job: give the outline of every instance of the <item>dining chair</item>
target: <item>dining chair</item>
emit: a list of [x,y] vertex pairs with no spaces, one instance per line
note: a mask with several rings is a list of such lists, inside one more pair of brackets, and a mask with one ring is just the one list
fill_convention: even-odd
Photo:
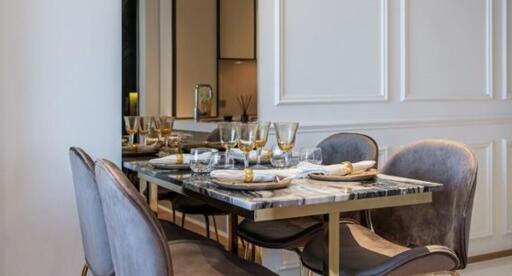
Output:
[[151,276],[184,275],[188,276],[193,275],[276,275],[267,269],[254,263],[248,262],[225,251],[218,243],[199,241],[182,241],[167,242],[162,228],[152,212],[141,196],[122,172],[116,165],[106,160],[97,160],[96,165],[96,177],[99,184],[99,192],[104,213],[109,241],[112,254],[113,263],[117,276],[132,276],[144,275]]
[[[237,232],[241,239],[257,246],[276,249],[286,249],[296,251],[300,253],[300,248],[313,236],[317,233],[322,230],[323,220],[322,216],[311,216],[298,218],[273,221],[260,222],[256,222],[246,219],[239,224]],[[317,145],[322,149],[323,163],[325,165],[340,163],[344,161],[356,162],[364,160],[373,160],[377,162],[378,158],[378,145],[372,138],[366,135],[357,133],[339,133],[326,138]],[[357,212],[343,213],[355,220],[359,220],[362,216]]]
[[[114,271],[106,229],[104,217],[95,176],[94,163],[89,155],[83,149],[76,147],[70,147],[69,153],[79,220],[85,257],[85,262],[81,275],[86,275],[88,271],[97,276],[113,275]],[[205,238],[194,233],[182,229],[169,222],[164,221],[160,221],[168,240],[187,239],[194,239],[201,240]]]
[[[432,193],[432,203],[410,206],[376,209],[371,212],[374,231],[353,222],[341,222],[340,227],[340,270],[342,275],[407,275],[444,272],[456,275],[455,270],[464,269],[467,263],[467,251],[472,209],[477,177],[477,160],[471,149],[462,143],[443,140],[423,140],[404,147],[386,163],[382,173],[396,176],[405,177],[444,184],[443,191]],[[301,255],[301,261],[305,266],[318,273],[323,273],[322,262],[325,257],[325,244],[323,235],[317,235],[307,243]]]

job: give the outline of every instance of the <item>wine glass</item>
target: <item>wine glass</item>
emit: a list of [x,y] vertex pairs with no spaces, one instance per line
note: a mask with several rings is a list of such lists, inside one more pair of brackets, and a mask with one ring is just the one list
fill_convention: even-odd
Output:
[[236,123],[219,123],[218,126],[221,145],[226,149],[226,156],[227,160],[226,164],[227,168],[234,168],[230,164],[235,163],[228,161],[231,159],[230,154],[230,149],[235,147],[237,145],[238,133],[238,129],[237,131],[238,124]]
[[271,123],[269,122],[258,122],[258,126],[256,136],[256,141],[255,146],[257,153],[257,164],[252,168],[259,169],[263,169],[267,167],[261,165],[261,156],[263,147],[267,144],[269,128]]
[[151,116],[142,116],[144,117],[140,117],[139,128],[139,133],[141,140],[141,144],[144,146],[148,145],[147,144],[147,137],[150,131],[152,120],[153,122],[153,117]]
[[[276,135],[278,147],[284,152],[287,153],[293,148],[295,144],[296,134],[299,124],[298,122],[274,122],[274,126],[276,130]],[[289,154],[285,154],[285,161],[287,167],[289,164]]]
[[237,139],[239,149],[244,153],[244,167],[246,170],[249,166],[249,153],[254,149],[256,141],[256,135],[258,127],[258,123],[244,123],[238,125],[238,141]]
[[321,148],[316,147],[318,148],[304,148],[300,150],[299,161],[303,162],[303,161],[318,165],[322,164],[322,152]]
[[134,137],[137,132],[138,132],[139,124],[139,117],[135,116],[124,116],[124,120],[125,126],[126,131],[129,136],[129,141],[128,143],[130,148],[134,148],[135,146],[134,141]]
[[161,116],[155,121],[158,121],[160,126],[160,130],[161,140],[162,138],[165,144],[165,147],[168,147],[168,139],[173,130],[173,127],[175,119],[173,117],[169,116]]

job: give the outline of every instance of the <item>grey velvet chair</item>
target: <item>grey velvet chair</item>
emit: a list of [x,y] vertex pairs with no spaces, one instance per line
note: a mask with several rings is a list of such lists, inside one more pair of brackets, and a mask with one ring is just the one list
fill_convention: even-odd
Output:
[[[297,251],[308,240],[322,229],[323,223],[322,217],[316,216],[275,221],[261,222],[256,222],[249,220],[242,221],[238,228],[238,235],[244,240],[261,247],[280,249],[288,249]],[[356,162],[364,160],[378,160],[378,148],[377,144],[371,137],[357,133],[337,133],[321,141],[318,146],[322,149],[323,163],[327,165],[347,161]],[[362,216],[357,212],[344,213],[344,215],[356,220],[360,220]]]
[[[89,155],[83,150],[76,147],[71,147],[69,153],[72,173],[80,227],[81,228],[82,240],[85,256],[85,264],[82,271],[82,275],[86,275],[89,269],[93,275],[114,275],[114,268],[112,262],[103,212],[100,200],[98,188],[95,177],[94,163]],[[191,232],[182,229],[169,222],[164,221],[160,221],[164,228],[166,236],[168,240],[186,239],[204,239],[203,237]]]
[[160,224],[143,199],[123,173],[115,164],[105,160],[98,160],[96,164],[96,173],[101,201],[105,217],[106,224],[116,275],[123,276],[133,276],[198,275],[276,275],[265,268],[253,263],[248,262],[228,253],[217,244],[212,242],[190,241],[183,241],[167,242]]
[[[425,180],[444,184],[443,191],[433,193],[433,203],[373,210],[371,214],[375,233],[359,224],[343,222],[340,226],[340,270],[342,275],[410,275],[445,271],[454,274],[456,270],[465,268],[467,261],[467,250],[472,208],[477,176],[477,159],[471,150],[464,144],[445,140],[423,140],[407,146],[401,150],[389,160],[382,172],[386,174]],[[304,248],[301,258],[304,265],[318,273],[322,273],[322,265],[325,249],[322,235],[316,235]]]

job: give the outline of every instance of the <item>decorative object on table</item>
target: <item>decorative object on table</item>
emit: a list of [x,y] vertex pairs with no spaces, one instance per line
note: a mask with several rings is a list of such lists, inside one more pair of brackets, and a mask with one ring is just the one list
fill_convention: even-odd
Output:
[[133,147],[137,147],[134,143],[134,138],[135,134],[137,134],[139,127],[139,117],[137,116],[124,116],[124,120],[125,126],[126,131],[129,136],[128,146]]
[[215,170],[211,172],[212,182],[218,185],[222,188],[240,190],[264,190],[284,188],[290,184],[294,176],[288,177],[280,177],[275,170],[253,170],[251,167],[243,170]]
[[163,169],[189,169],[191,161],[192,158],[190,154],[186,154],[178,153],[177,154],[173,154],[162,157],[149,160],[149,164],[156,168]]
[[215,160],[214,156],[218,154],[218,150],[209,148],[195,148],[191,150],[190,157],[190,166],[191,170],[195,173],[210,173],[215,165]]
[[[226,123],[219,123],[218,125],[220,142],[223,147],[225,148],[226,152],[226,158],[232,160],[231,153],[230,155],[230,150],[236,147],[238,139],[238,132],[239,132],[237,128],[239,127],[237,123],[231,123],[224,122]],[[228,160],[224,163],[228,165],[235,163]],[[234,164],[230,167],[225,167],[228,168],[233,168]]]
[[[276,132],[277,144],[282,151],[286,153],[292,150],[295,144],[296,134],[299,124],[298,122],[275,122],[274,125]],[[284,155],[285,159],[285,167],[290,165],[290,157],[287,153],[286,155]]]
[[322,164],[323,157],[322,156],[322,152],[321,148],[315,147],[317,148],[304,148],[300,150],[299,155],[299,161],[302,162],[308,162],[313,164],[320,165]]
[[258,169],[266,168],[267,167],[261,165],[262,150],[265,146],[267,143],[269,130],[271,123],[269,122],[258,122],[258,127],[256,137],[256,141],[255,146],[257,154],[257,160],[256,165],[253,166],[253,168]]
[[302,174],[306,175],[315,180],[332,181],[358,181],[372,179],[378,174],[377,170],[373,169],[376,161],[370,160],[353,163],[345,161],[340,164],[328,165],[319,165],[306,162],[302,162],[296,167]]
[[151,129],[151,125],[153,120],[153,117],[151,116],[141,116],[139,120],[139,128],[140,144],[144,146],[148,145],[147,144],[147,138]]
[[153,156],[159,152],[160,145],[159,147],[158,143],[153,143],[153,144],[145,146],[141,145],[138,145],[135,147],[127,145],[122,147],[122,155],[126,157],[130,157],[149,156]]
[[244,152],[245,156],[244,163],[244,168],[248,169],[249,165],[249,153],[254,149],[256,141],[256,136],[258,125],[257,123],[243,123],[238,125],[237,129],[238,131],[237,143],[240,150]]
[[242,113],[240,119],[241,122],[244,123],[248,122],[248,110],[250,106],[252,100],[252,96],[249,95],[249,96],[242,95],[236,98],[239,104],[242,111]]

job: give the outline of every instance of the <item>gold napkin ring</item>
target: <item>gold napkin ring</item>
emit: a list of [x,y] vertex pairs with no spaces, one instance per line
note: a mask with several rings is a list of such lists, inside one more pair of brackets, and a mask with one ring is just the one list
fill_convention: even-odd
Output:
[[176,164],[179,165],[183,164],[184,162],[184,157],[182,153],[178,153],[177,155],[176,153]]
[[248,169],[244,169],[244,181],[245,183],[249,183],[253,182],[254,174],[252,169],[250,168],[246,168]]
[[353,171],[353,166],[351,162],[349,161],[343,161],[345,162],[340,163],[346,167],[348,172],[347,171],[347,175],[351,174]]

